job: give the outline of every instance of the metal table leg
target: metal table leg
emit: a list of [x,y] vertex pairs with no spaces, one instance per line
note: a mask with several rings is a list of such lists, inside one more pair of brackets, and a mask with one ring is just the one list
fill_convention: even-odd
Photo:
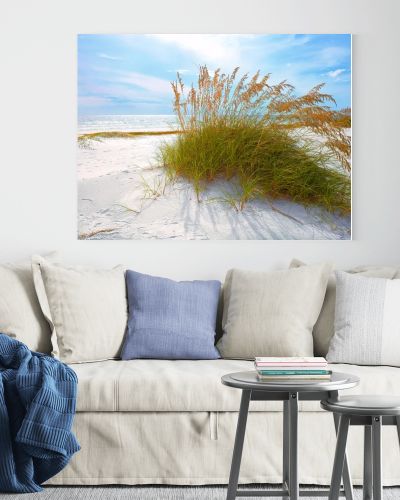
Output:
[[397,435],[398,433],[399,446],[400,444],[400,417],[396,417]]
[[289,439],[290,431],[289,403],[287,400],[283,402],[283,452],[282,483],[283,489],[290,491],[289,470],[289,463],[290,443]]
[[364,432],[364,461],[363,484],[363,500],[372,500],[373,496],[372,485],[372,430],[370,425],[365,425]]
[[227,493],[227,500],[234,500],[236,496],[243,446],[245,434],[248,412],[249,404],[251,396],[251,390],[243,390],[241,400],[234,447],[230,475]]
[[[354,495],[351,475],[347,457],[347,453],[345,452],[343,471],[343,481],[345,496],[346,500],[354,500]],[[330,400],[334,401],[338,400],[339,396],[338,391],[332,391],[329,395]],[[338,433],[339,421],[339,415],[333,414],[335,426],[336,434]]]
[[289,410],[289,423],[290,427],[289,438],[289,472],[290,500],[298,500],[299,496],[298,467],[298,393],[290,393],[288,402]]
[[340,418],[334,462],[331,482],[331,486],[329,496],[329,500],[338,500],[340,491],[341,478],[342,478],[345,455],[347,438],[350,420],[350,417],[346,415],[342,415]]
[[373,417],[372,422],[372,438],[373,458],[372,462],[373,474],[373,500],[382,500],[382,477],[381,454],[381,433],[382,417]]
[[[343,470],[342,476],[343,478],[343,482],[346,500],[354,500],[354,495],[352,482],[350,470],[348,462],[346,450],[345,452]],[[333,414],[334,418],[336,433],[338,433],[339,423],[340,418],[338,414]]]

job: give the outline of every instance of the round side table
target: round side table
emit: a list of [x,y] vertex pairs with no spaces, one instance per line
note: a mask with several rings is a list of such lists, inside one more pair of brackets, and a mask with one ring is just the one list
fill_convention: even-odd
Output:
[[[334,372],[328,380],[289,380],[259,381],[255,371],[228,374],[223,376],[221,380],[224,385],[242,390],[242,394],[232,460],[227,496],[227,500],[233,500],[237,497],[248,497],[255,494],[250,490],[238,489],[238,482],[245,432],[250,401],[283,401],[283,490],[263,491],[257,490],[256,496],[266,496],[285,497],[291,500],[298,500],[300,495],[298,473],[298,400],[338,401],[338,391],[355,387],[359,384],[359,377],[344,373]],[[343,478],[346,500],[353,500],[352,482],[346,456],[344,457]],[[330,494],[326,489],[320,492],[313,491],[301,491],[301,496],[308,495],[314,496]],[[335,428],[337,433],[339,422],[334,413]]]
[[382,500],[382,465],[381,460],[382,450],[381,435],[382,425],[396,425],[399,439],[400,439],[400,397],[376,395],[346,396],[337,401],[322,401],[321,406],[326,410],[338,415],[340,420],[331,484],[329,500],[335,500],[339,499],[340,482],[349,425],[364,425],[364,462],[363,499]]

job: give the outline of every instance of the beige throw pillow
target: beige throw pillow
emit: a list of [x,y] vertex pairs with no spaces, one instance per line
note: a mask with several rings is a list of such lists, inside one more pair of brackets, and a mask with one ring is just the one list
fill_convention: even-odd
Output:
[[[335,309],[336,297],[336,280],[333,272],[329,278],[326,293],[321,311],[313,330],[314,344],[314,352],[315,356],[326,356],[329,349],[331,339],[334,334]],[[357,274],[361,276],[372,277],[377,277],[391,279],[398,277],[398,271],[395,267],[364,266],[360,266],[346,271],[352,274]],[[297,268],[306,265],[301,260],[293,259],[289,268]]]
[[359,365],[380,366],[384,365],[400,367],[400,279],[386,279],[362,276],[358,274],[352,274],[340,271],[336,271],[335,333],[331,340],[327,358],[330,363],[347,363]]
[[36,294],[32,276],[31,264],[28,262],[17,264],[6,264],[0,266],[0,333],[3,333],[24,343],[30,350],[40,352],[47,354],[51,352],[50,328],[41,310]]
[[223,336],[217,345],[222,357],[252,359],[257,356],[313,356],[313,344],[312,329],[319,315],[325,294],[328,279],[332,269],[330,263],[321,264],[280,271],[266,272],[257,272],[238,270],[229,270],[224,287]]
[[118,358],[123,341],[127,322],[127,303],[124,270],[121,266],[110,270],[99,270],[76,267],[66,267],[59,264],[53,264],[38,256],[33,256],[32,265],[36,290],[43,313],[46,317],[52,330],[53,355],[58,356],[62,362],[69,363],[96,361]]

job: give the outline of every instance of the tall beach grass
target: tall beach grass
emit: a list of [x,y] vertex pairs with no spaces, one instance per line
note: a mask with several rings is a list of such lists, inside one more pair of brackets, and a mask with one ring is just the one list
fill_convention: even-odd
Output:
[[197,85],[186,90],[179,74],[172,86],[174,97],[174,110],[177,116],[181,132],[173,142],[164,143],[160,150],[160,158],[169,175],[184,177],[192,183],[199,199],[202,191],[209,183],[219,179],[229,180],[239,187],[236,207],[242,209],[249,200],[256,198],[278,199],[287,198],[305,205],[316,205],[345,214],[350,212],[351,197],[350,174],[350,139],[345,130],[350,124],[350,110],[337,111],[330,107],[335,103],[331,95],[322,92],[323,84],[316,86],[303,96],[296,96],[294,87],[284,81],[278,84],[270,84],[270,74],[261,77],[259,73],[250,78],[246,75],[238,79],[238,67],[228,76],[217,70],[212,75],[204,65],[200,69]]

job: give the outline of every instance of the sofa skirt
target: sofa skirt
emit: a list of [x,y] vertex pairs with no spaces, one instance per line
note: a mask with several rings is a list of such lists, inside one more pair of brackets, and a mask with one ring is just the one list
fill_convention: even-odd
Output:
[[[46,483],[50,485],[99,485],[110,484],[141,485],[145,484],[192,485],[226,484],[228,483],[238,412],[135,412],[83,412],[76,414],[73,428],[82,447],[64,470]],[[280,483],[282,471],[282,412],[249,412],[239,483]],[[299,414],[299,477],[301,483],[326,485],[330,483],[335,443],[335,434],[332,414],[322,412],[304,412]],[[400,459],[399,444],[395,426],[383,428],[383,483],[387,486],[400,485]],[[362,484],[363,456],[363,429],[358,427],[350,427],[348,453],[354,484]]]

